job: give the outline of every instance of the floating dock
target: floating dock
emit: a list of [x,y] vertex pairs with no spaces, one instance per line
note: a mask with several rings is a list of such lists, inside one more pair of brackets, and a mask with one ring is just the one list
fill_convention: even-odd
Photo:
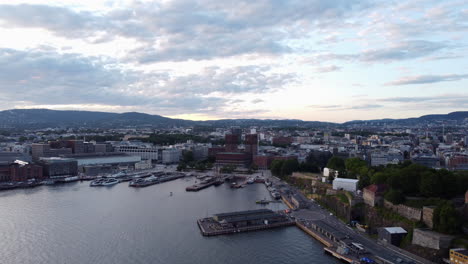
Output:
[[243,232],[256,231],[280,227],[295,225],[295,221],[290,218],[287,214],[282,211],[275,212],[267,209],[261,209],[255,210],[237,212],[218,214],[208,218],[199,219],[197,222],[203,236],[211,236],[231,234],[239,233]]

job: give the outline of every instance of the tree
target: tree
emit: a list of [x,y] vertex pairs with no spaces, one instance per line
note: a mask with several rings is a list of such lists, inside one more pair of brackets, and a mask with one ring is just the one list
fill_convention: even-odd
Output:
[[394,204],[400,204],[404,202],[405,201],[405,197],[401,190],[390,189],[384,196],[385,199],[393,203]]
[[434,211],[433,217],[434,229],[440,232],[450,234],[455,234],[459,233],[462,225],[462,221],[460,216],[453,205],[450,201],[441,201],[437,206]]
[[270,170],[272,174],[272,175],[277,176],[279,177],[281,173],[281,169],[283,165],[284,160],[273,160],[271,164],[270,165]]
[[420,193],[425,196],[428,197],[439,197],[442,193],[442,182],[439,176],[435,173],[431,171],[427,171],[423,173],[422,174],[420,180]]
[[282,165],[281,170],[280,176],[284,178],[290,175],[299,168],[299,164],[297,160],[295,159],[290,159],[285,161],[284,161]]
[[335,156],[334,156],[328,161],[327,166],[327,168],[330,168],[339,171],[340,173],[345,171],[345,162],[342,158]]
[[354,177],[358,175],[359,175],[360,170],[364,167],[367,167],[367,163],[363,160],[359,158],[348,158],[350,159],[346,159],[345,164],[346,170],[348,171],[349,175]]
[[361,189],[362,189],[370,185],[371,184],[371,180],[369,176],[370,175],[364,174],[359,176],[358,188]]
[[383,172],[378,172],[373,175],[372,175],[371,179],[371,183],[374,184],[382,184],[386,183],[387,179],[387,175]]
[[314,150],[310,152],[306,159],[306,162],[311,164],[315,164],[317,166],[321,169],[325,167],[326,167],[328,161],[332,156],[332,154],[330,152],[326,151],[316,151]]
[[186,151],[184,151],[183,154],[182,159],[185,163],[189,163],[193,161],[194,161],[194,156],[192,151],[190,150]]
[[177,167],[177,171],[181,171],[186,170],[187,166],[186,163],[182,162],[180,162]]

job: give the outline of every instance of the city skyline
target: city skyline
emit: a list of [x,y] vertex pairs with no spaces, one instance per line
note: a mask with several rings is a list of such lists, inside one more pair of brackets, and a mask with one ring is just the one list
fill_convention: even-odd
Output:
[[403,118],[468,110],[467,38],[468,4],[463,1],[406,1],[402,4],[383,1],[258,1],[254,3],[221,1],[101,1],[34,2],[14,0],[0,5],[0,88],[2,110],[17,108],[41,108],[114,112],[142,112],[176,118],[199,120],[231,118],[288,119],[339,122],[362,119]]

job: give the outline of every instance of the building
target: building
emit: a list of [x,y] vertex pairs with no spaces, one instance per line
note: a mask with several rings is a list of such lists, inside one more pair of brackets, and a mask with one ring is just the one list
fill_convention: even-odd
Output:
[[0,166],[0,182],[8,182],[12,181],[17,182],[26,181],[32,179],[42,179],[44,178],[43,174],[43,170],[41,166],[22,161],[17,160],[17,161],[6,163],[2,163]]
[[371,166],[385,166],[389,164],[397,164],[403,161],[404,160],[404,156],[401,152],[393,151],[389,151],[388,153],[382,152],[372,152],[370,156],[371,162]]
[[220,152],[216,154],[216,164],[221,166],[225,166],[229,165],[237,167],[242,167],[246,168],[250,166],[252,159],[249,153],[239,152]]
[[447,168],[448,168],[452,170],[468,170],[468,154],[464,153],[455,153],[457,154],[450,155],[450,156],[446,158],[446,162]]
[[363,198],[365,203],[370,206],[373,207],[377,205],[381,205],[383,202],[383,196],[385,192],[388,188],[388,186],[384,184],[373,184],[371,185],[366,187],[363,191]]
[[158,153],[159,149],[154,147],[141,146],[133,145],[118,145],[120,146],[115,146],[115,152],[124,153],[125,153],[132,156],[138,156],[142,158],[140,159],[147,160],[158,161]]
[[244,146],[245,144],[245,152],[249,153],[253,156],[258,154],[258,135],[256,134],[247,134],[245,137]]
[[274,145],[285,146],[289,145],[293,142],[293,138],[291,137],[287,137],[281,136],[279,137],[274,137],[272,141],[273,146]]
[[208,158],[209,147],[204,145],[195,145],[191,147],[194,159],[195,160],[199,161],[200,160],[204,160]]
[[72,148],[70,148],[60,147],[64,144],[55,143],[52,145],[56,146],[58,146],[61,148],[51,148],[51,146],[47,143],[33,143],[32,146],[32,159],[35,161],[39,160],[42,157],[57,157],[61,155],[68,155],[73,153]]
[[450,249],[450,263],[453,264],[464,264],[468,263],[468,250],[463,248],[458,248],[454,249]]
[[352,192],[356,192],[358,187],[358,184],[359,180],[355,179],[339,178],[335,178],[333,181],[333,189],[336,190],[343,190]]
[[166,149],[162,150],[162,163],[167,164],[179,163],[182,153],[183,152],[179,149],[172,148],[174,149]]
[[20,181],[26,181],[31,179],[35,179],[39,180],[44,179],[43,170],[42,166],[37,165],[33,164],[28,164],[30,163],[19,161],[10,164],[11,175],[10,173],[10,180],[19,182]]
[[238,150],[238,146],[240,142],[240,136],[236,134],[226,134],[225,137],[225,151],[228,152],[237,152]]
[[407,235],[407,231],[400,227],[385,227],[383,228],[379,228],[378,231],[378,238],[383,241],[387,243],[389,243],[395,246],[399,246],[404,237]]
[[433,155],[432,156],[424,155],[419,155],[411,158],[412,162],[431,168],[439,168],[440,166],[440,162],[439,158]]
[[285,215],[274,212],[268,209],[260,209],[256,210],[253,210],[237,212],[217,214],[213,216],[213,219],[218,222],[229,226],[238,228],[241,227],[260,225],[278,223],[284,222],[288,222],[288,219]]
[[143,160],[139,162],[135,163],[134,167],[136,171],[137,170],[141,170],[150,169],[152,168],[152,163],[150,159],[146,160]]
[[39,161],[43,168],[43,172],[44,176],[49,177],[57,177],[74,176],[78,174],[78,164],[77,160],[68,158],[48,157],[42,157]]

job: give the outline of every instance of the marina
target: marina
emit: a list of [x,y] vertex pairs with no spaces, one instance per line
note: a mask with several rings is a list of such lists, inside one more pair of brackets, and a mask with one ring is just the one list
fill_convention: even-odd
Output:
[[[234,212],[266,208],[276,212],[287,208],[282,204],[257,205],[254,201],[270,195],[262,184],[254,184],[244,188],[232,190],[226,183],[215,188],[209,188],[197,193],[185,191],[186,186],[194,184],[198,180],[194,177],[186,177],[145,188],[130,188],[125,184],[117,184],[110,188],[89,188],[89,182],[74,182],[67,184],[41,186],[31,189],[18,189],[1,192],[2,200],[0,210],[2,237],[0,255],[3,263],[42,264],[75,264],[90,263],[111,264],[144,263],[173,263],[184,264],[205,263],[248,264],[265,263],[294,264],[309,263],[312,258],[318,263],[339,264],[333,257],[323,254],[323,247],[297,228],[276,228],[259,232],[244,232],[231,236],[202,236],[196,221],[219,212]],[[21,255],[13,253],[20,251],[28,253]],[[38,252],[47,252],[47,254],[34,254]],[[243,253],[232,255],[233,251]]]

